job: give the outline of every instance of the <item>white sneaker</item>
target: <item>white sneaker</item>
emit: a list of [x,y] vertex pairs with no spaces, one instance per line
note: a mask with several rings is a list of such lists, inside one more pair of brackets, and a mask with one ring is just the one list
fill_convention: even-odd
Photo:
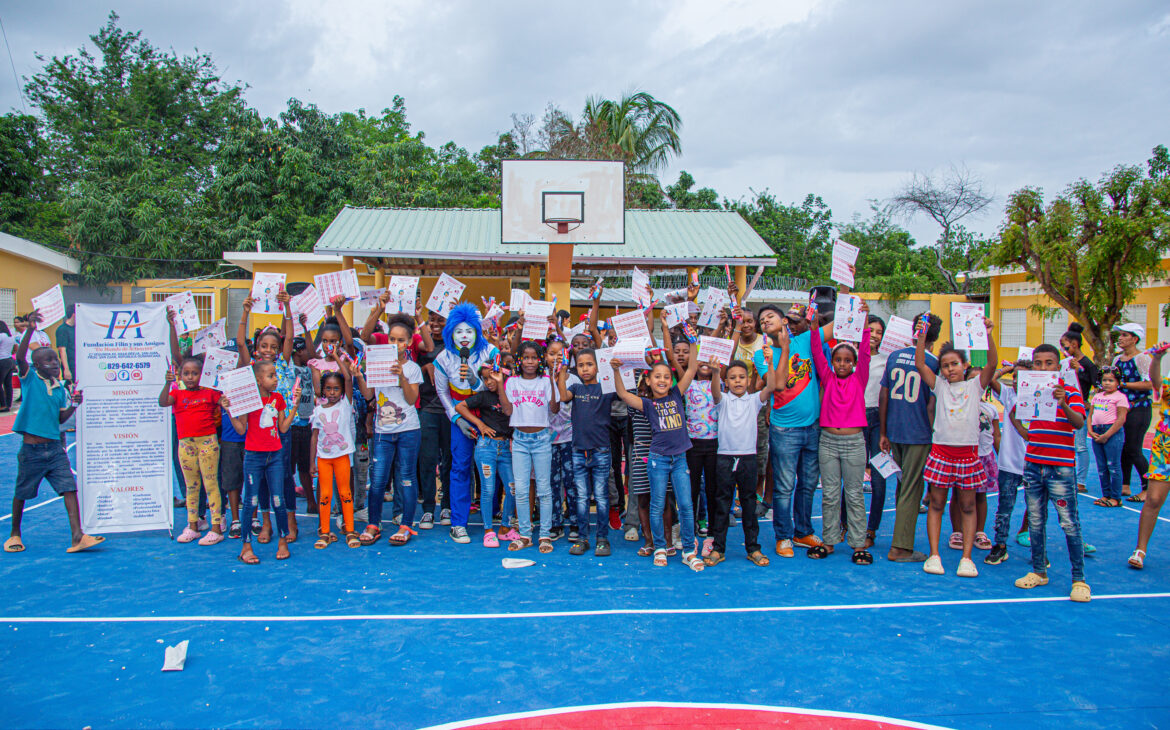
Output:
[[423,515],[418,528],[428,530],[434,528],[434,520],[433,513],[429,512],[423,513]]
[[450,530],[450,536],[453,541],[457,543],[464,544],[470,543],[470,539],[466,527],[460,526],[453,526]]
[[624,533],[624,540],[632,542],[637,541],[639,538],[638,528],[632,526],[627,528]]
[[962,558],[957,569],[956,574],[960,577],[966,577],[973,578],[978,576],[978,571],[975,563],[971,560],[966,558]]
[[451,509],[442,509],[440,513],[440,525],[451,525]]
[[941,557],[937,555],[932,555],[927,558],[923,565],[924,572],[934,575],[945,575],[945,570],[941,561]]

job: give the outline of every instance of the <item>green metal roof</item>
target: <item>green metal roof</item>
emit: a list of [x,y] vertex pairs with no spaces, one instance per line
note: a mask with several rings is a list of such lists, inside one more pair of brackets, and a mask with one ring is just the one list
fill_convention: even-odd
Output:
[[[389,258],[429,259],[458,259],[488,261],[541,262],[547,258],[546,246],[538,244],[501,245],[500,210],[494,209],[346,208],[342,210],[317,241],[314,253]],[[584,263],[620,265],[634,263],[662,266],[681,266],[701,261],[705,264],[775,265],[774,252],[738,213],[731,211],[627,210],[624,245],[576,244],[573,259]]]

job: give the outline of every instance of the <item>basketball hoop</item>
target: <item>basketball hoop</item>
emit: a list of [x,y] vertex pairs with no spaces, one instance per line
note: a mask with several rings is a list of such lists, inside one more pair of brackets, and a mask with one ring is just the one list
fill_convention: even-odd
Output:
[[584,221],[584,201],[585,193],[581,191],[543,191],[542,196],[542,220],[544,224],[553,229],[561,236],[579,227]]

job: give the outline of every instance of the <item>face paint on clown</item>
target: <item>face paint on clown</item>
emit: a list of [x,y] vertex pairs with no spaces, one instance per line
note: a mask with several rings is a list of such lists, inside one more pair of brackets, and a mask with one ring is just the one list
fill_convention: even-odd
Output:
[[477,337],[475,329],[469,323],[460,323],[453,328],[452,335],[452,339],[459,349],[466,348],[471,349],[474,347]]

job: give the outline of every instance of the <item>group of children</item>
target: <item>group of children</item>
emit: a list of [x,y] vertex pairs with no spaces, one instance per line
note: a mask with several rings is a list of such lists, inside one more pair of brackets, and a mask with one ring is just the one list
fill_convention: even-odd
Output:
[[[458,304],[447,314],[384,315],[388,294],[381,295],[360,332],[347,324],[339,296],[313,338],[296,336],[288,292],[278,293],[283,325],[248,333],[253,299],[246,299],[236,337],[237,367],[253,366],[262,408],[233,419],[227,396],[200,384],[204,359],[183,351],[172,320],[172,359],[158,405],[172,411],[188,521],[177,540],[208,545],[239,538],[241,562],[259,563],[252,544],[277,538],[276,559],[286,559],[298,537],[295,505],[300,494],[318,518],[314,547],[322,550],[338,540],[332,517],[350,549],[379,543],[384,522],[394,525],[387,543],[401,546],[435,523],[437,480],[443,483],[442,523],[456,543],[469,543],[468,516],[479,509],[485,547],[550,552],[569,524],[570,554],[611,555],[610,530],[622,530],[657,567],[676,554],[694,572],[725,561],[729,525],[742,520],[747,558],[758,567],[770,564],[759,543],[760,523],[771,511],[779,557],[792,557],[798,545],[813,559],[826,559],[845,541],[855,565],[871,565],[887,482],[869,462],[880,451],[890,454],[901,469],[890,561],[922,563],[926,574],[944,574],[940,545],[944,510],[950,501],[951,546],[961,551],[957,576],[976,577],[973,549],[989,550],[985,564],[1003,563],[1016,491],[1024,489],[1033,566],[1015,585],[1029,589],[1047,583],[1046,504],[1054,503],[1071,555],[1074,601],[1089,601],[1077,507],[1078,433],[1088,434],[1102,478],[1101,507],[1121,504],[1124,444],[1133,393],[1161,394],[1161,419],[1149,469],[1138,546],[1129,563],[1140,569],[1169,477],[1170,378],[1160,377],[1161,350],[1138,354],[1127,339],[1118,366],[1095,372],[1074,326],[1057,346],[1039,345],[1028,361],[1000,365],[989,319],[987,365],[973,369],[964,351],[946,344],[934,355],[941,319],[928,313],[915,318],[915,346],[881,355],[885,323],[861,307],[870,332],[863,343],[841,342],[813,306],[729,308],[710,331],[697,327],[696,284],[685,290],[691,316],[672,329],[660,319],[662,347],[649,346],[639,361],[623,362],[613,354],[617,334],[598,319],[598,282],[585,329],[565,336],[567,312],[550,315],[547,339],[522,341],[523,313],[510,325],[483,320],[473,304]],[[19,514],[43,477],[66,498],[76,551],[101,540],[80,533],[74,484],[55,428],[81,400],[66,393],[52,348],[40,348],[21,370],[23,399],[15,430],[24,433],[9,553],[22,549]],[[1079,381],[1055,387],[1056,414],[1050,419],[1019,419],[1012,375],[1023,370],[1058,371],[1070,364]],[[364,350],[394,345],[393,385],[368,385]],[[733,341],[729,363],[697,347],[700,333]],[[915,519],[926,505],[929,555],[913,550]],[[998,491],[994,542],[984,533],[988,493]],[[812,492],[822,489],[822,536],[811,528]],[[368,480],[355,468],[364,444],[369,454]],[[647,331],[654,330],[654,309],[645,308]],[[36,331],[39,314],[31,313],[28,333]]]

